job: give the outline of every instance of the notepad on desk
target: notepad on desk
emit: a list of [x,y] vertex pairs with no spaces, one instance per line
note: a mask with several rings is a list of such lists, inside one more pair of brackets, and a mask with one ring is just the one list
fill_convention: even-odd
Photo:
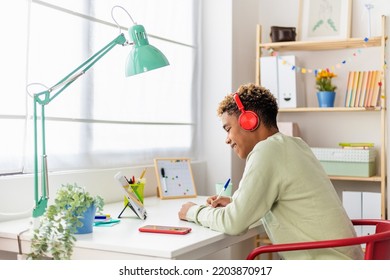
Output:
[[109,218],[105,220],[96,220],[95,218],[94,225],[95,226],[106,227],[110,227],[115,225],[119,223],[120,221],[119,219],[115,219]]

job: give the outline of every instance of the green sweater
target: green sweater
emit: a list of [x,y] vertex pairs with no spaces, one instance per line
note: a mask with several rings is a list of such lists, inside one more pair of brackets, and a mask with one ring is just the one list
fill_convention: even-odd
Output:
[[[245,169],[237,191],[233,194],[231,203],[225,207],[215,208],[197,205],[190,208],[187,214],[187,219],[217,231],[232,235],[236,235],[246,232],[251,225],[261,220],[269,237],[274,244],[344,238],[357,236],[352,224],[346,213],[332,184],[327,175],[307,144],[299,138],[286,136],[281,133],[277,133],[267,139],[258,143],[247,157]],[[284,259],[363,259],[363,253],[360,246],[280,253]]]

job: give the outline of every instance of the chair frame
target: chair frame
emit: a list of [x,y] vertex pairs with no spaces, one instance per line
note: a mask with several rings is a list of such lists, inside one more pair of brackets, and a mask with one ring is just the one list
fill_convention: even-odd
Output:
[[308,250],[313,249],[330,248],[366,244],[364,258],[366,260],[390,260],[390,220],[372,219],[353,219],[352,222],[354,226],[375,226],[376,228],[374,234],[349,238],[330,240],[303,242],[267,245],[258,247],[251,251],[247,257],[247,260],[252,260],[257,256],[261,254],[287,251]]

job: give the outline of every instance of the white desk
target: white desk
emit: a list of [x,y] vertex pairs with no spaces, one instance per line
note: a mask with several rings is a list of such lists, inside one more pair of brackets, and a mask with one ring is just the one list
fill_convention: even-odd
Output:
[[[239,236],[229,236],[179,219],[177,214],[182,204],[186,201],[193,201],[200,204],[205,203],[206,197],[183,199],[161,200],[155,197],[145,198],[145,205],[148,215],[146,220],[139,220],[130,209],[126,209],[122,216],[120,223],[112,227],[95,227],[92,234],[77,235],[77,240],[72,258],[77,259],[199,259],[208,259],[210,255],[241,242],[249,245],[241,255],[245,256],[248,254],[250,249],[254,247],[254,236],[264,231],[261,225],[252,228],[244,234]],[[0,250],[14,252],[19,252],[17,238],[18,234],[29,227],[30,218],[0,223]],[[192,228],[191,234],[183,235],[144,233],[139,232],[138,228],[147,224],[153,224],[175,226],[188,226]],[[116,217],[123,208],[123,202],[105,205],[104,212]],[[29,240],[30,232],[21,234],[21,249],[23,253],[29,252],[30,244]]]

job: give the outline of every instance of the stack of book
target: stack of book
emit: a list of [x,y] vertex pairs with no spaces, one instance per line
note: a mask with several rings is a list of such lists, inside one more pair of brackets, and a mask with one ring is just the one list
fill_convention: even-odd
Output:
[[344,149],[362,149],[364,150],[369,149],[374,147],[374,143],[366,142],[342,142],[338,145]]
[[371,71],[353,71],[349,72],[348,79],[345,102],[345,107],[375,107],[379,105],[378,103],[380,98],[382,86],[382,72],[378,70],[373,70]]

